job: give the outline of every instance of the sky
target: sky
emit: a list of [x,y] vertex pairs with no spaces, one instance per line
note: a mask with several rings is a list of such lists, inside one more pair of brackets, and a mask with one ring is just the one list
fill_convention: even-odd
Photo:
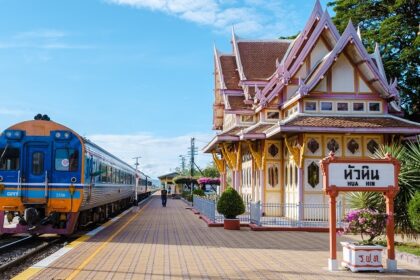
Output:
[[[216,133],[212,130],[213,76],[213,45],[223,52],[231,52],[230,38],[233,25],[238,37],[253,39],[270,39],[297,34],[303,27],[313,8],[314,0],[101,0],[26,0],[0,0],[0,131],[18,122],[31,119],[38,113],[48,114],[52,120],[68,126],[129,163],[134,163],[133,157],[141,156],[139,169],[154,177],[174,171],[180,164],[179,155],[186,155],[191,137],[195,137],[199,152],[196,163],[203,168],[211,162],[211,156],[200,151]],[[320,1],[325,10],[328,1]]]

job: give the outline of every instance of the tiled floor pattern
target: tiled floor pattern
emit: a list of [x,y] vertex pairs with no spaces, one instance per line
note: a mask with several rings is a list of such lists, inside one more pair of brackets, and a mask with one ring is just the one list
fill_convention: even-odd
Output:
[[[169,200],[166,208],[161,207],[160,200],[156,197],[141,210],[135,210],[96,236],[83,243],[31,279],[65,279],[69,277],[77,279],[277,279],[420,279],[420,267],[411,267],[400,264],[401,273],[354,273],[343,271],[331,273],[326,270],[328,254],[328,233],[287,232],[254,232],[245,227],[238,231],[228,231],[221,228],[210,228],[189,210],[185,209],[185,204],[179,200]],[[115,234],[124,224],[128,225],[117,234]],[[126,223],[135,216],[129,224]],[[112,235],[116,236],[109,240]]]

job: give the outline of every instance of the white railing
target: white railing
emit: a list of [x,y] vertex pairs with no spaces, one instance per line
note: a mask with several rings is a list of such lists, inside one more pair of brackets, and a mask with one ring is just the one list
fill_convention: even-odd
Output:
[[[329,216],[329,204],[312,204],[290,203],[281,204],[275,203],[271,203],[261,204],[258,202],[255,203],[251,202],[250,211],[251,222],[258,225],[263,226],[297,227],[307,227],[328,228]],[[337,227],[342,227],[344,215],[348,212],[348,209],[344,209],[340,200],[336,205]]]
[[[304,227],[325,228],[329,227],[329,204],[310,204],[288,203],[284,204],[270,203],[261,204],[260,202],[251,202],[246,205],[246,212],[238,217],[242,223],[252,223],[260,226],[275,227]],[[217,212],[217,200],[193,195],[193,207],[201,214],[207,217],[211,222],[218,223],[223,223],[224,219],[223,215]],[[336,212],[337,220],[337,227],[342,227],[344,215],[350,210],[348,209],[344,209],[340,200],[337,204]]]
[[202,197],[195,195],[193,197],[193,207],[203,215],[204,215],[213,222],[215,222],[216,218],[216,202],[213,200]]

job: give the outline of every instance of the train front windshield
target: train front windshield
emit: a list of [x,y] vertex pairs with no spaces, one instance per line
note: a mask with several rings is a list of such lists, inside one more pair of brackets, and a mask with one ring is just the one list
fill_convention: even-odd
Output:
[[5,147],[7,148],[0,149],[0,169],[1,171],[5,171],[18,170],[19,168],[19,163],[20,153],[19,149],[15,148],[9,148]]

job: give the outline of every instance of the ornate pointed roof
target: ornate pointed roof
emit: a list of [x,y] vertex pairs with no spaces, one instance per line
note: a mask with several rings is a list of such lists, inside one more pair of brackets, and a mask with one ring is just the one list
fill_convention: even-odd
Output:
[[[227,139],[259,139],[287,131],[301,131],[306,128],[310,131],[352,131],[367,132],[372,131],[387,133],[399,131],[404,134],[418,133],[420,129],[419,125],[394,117],[401,111],[396,79],[387,82],[378,44],[372,54],[368,53],[362,42],[360,28],[356,29],[350,21],[342,35],[338,32],[327,10],[323,10],[317,0],[303,31],[293,40],[246,40],[238,37],[232,27],[232,54],[222,54],[215,49],[215,62],[219,77],[220,86],[217,97],[224,99],[217,104],[218,129],[223,131],[210,146]],[[313,113],[303,106],[312,99],[317,102],[322,99],[335,105],[340,99],[351,105],[352,99],[362,100],[365,105],[364,115],[356,118],[351,109],[340,115],[334,110],[329,111],[320,109]],[[267,112],[280,109],[278,119],[266,119]],[[244,121],[243,115],[254,115],[257,123]],[[371,103],[380,104],[380,110],[366,108]],[[233,114],[228,119],[224,118],[228,114]]]
[[267,80],[271,77],[276,68],[276,61],[277,59],[281,60],[288,49],[288,48],[292,40],[255,41],[249,41],[241,40],[236,43],[239,57],[242,64],[243,74],[245,79],[250,81]]

